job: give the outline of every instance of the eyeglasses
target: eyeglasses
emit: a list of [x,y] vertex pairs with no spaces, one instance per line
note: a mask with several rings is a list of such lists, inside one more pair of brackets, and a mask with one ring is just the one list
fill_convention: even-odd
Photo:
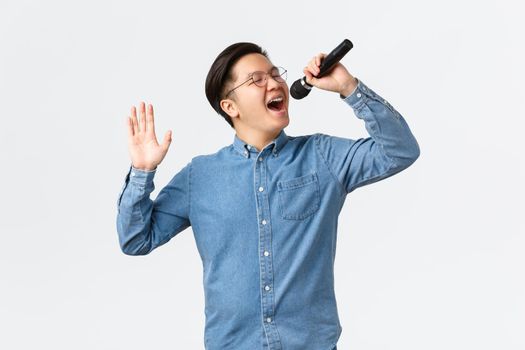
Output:
[[285,83],[287,75],[287,70],[281,67],[273,67],[270,73],[259,71],[253,72],[248,80],[247,80],[230,90],[228,92],[225,96],[225,98],[232,92],[252,79],[255,85],[259,87],[264,87],[267,83],[269,74],[276,81],[280,83]]

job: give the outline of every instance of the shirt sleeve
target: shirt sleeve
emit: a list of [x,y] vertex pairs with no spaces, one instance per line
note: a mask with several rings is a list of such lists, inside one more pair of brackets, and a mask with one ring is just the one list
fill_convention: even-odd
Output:
[[156,170],[148,171],[136,169],[131,165],[125,179],[124,184],[118,196],[117,205],[117,218],[116,223],[119,241],[121,249],[126,255],[146,255],[154,249],[166,243],[173,237],[191,225],[189,220],[190,202],[190,182],[191,162],[188,162],[159,193],[154,201],[150,199],[150,194],[155,188],[153,180]]
[[346,97],[340,96],[343,101],[352,108],[356,116],[365,122],[365,127],[370,136],[365,138],[351,139],[318,133],[314,135],[317,149],[333,176],[339,183],[346,194],[357,188],[389,177],[401,171],[411,165],[420,155],[419,145],[402,115],[388,102],[363,83],[359,78],[358,83],[354,91]]

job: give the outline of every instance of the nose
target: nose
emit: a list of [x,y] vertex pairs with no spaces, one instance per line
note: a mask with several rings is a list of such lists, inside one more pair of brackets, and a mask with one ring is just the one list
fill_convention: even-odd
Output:
[[277,88],[282,84],[280,83],[273,78],[272,76],[268,75],[267,78],[267,89],[270,90]]

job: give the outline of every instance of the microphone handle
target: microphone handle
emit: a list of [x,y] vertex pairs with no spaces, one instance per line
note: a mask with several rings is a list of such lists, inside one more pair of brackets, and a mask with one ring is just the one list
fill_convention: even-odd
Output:
[[342,57],[346,55],[350,49],[352,49],[353,45],[351,41],[346,39],[340,44],[325,57],[322,61],[320,68],[320,73],[315,78],[320,78],[325,75],[328,74],[331,69],[338,62],[342,59]]

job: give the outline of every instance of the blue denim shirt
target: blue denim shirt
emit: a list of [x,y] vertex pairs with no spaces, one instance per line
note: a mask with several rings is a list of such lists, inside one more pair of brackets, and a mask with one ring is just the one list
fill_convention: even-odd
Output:
[[117,229],[121,250],[127,255],[144,255],[164,244],[191,225],[199,254],[202,260],[205,301],[205,348],[209,350],[297,350],[333,350],[342,332],[334,292],[334,264],[336,249],[338,217],[347,195],[357,188],[389,177],[410,166],[419,157],[419,147],[404,118],[385,100],[358,79],[358,85],[352,94],[343,99],[364,123],[370,137],[355,140],[318,133],[301,136],[288,136],[283,129],[277,138],[260,150],[246,143],[235,135],[232,143],[212,154],[196,156],[180,170],[152,201],[149,197],[154,188],[153,178],[156,170],[150,172],[138,170],[131,166],[118,199]]

